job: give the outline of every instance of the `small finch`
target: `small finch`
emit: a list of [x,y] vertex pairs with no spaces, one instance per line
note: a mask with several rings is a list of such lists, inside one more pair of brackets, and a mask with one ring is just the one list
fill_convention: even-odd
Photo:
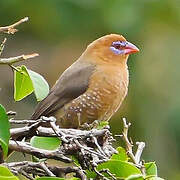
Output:
[[102,37],[92,42],[78,59],[69,68],[64,71],[50,91],[47,97],[39,103],[31,119],[37,119],[41,116],[55,116],[57,119],[57,124],[65,128],[78,128],[85,123],[90,124],[96,120],[101,121],[108,121],[119,108],[128,92],[129,74],[128,72],[127,61],[129,54],[135,53],[139,51],[137,47],[126,40],[122,35],[112,34]]

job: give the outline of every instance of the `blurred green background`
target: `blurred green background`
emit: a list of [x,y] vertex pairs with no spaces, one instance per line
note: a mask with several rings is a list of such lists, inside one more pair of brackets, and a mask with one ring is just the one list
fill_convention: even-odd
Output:
[[[156,160],[159,170],[159,176],[164,177],[166,179],[176,180],[180,179],[180,83],[180,60],[179,56],[180,42],[180,0],[131,0],[127,1],[117,0],[110,1],[106,0],[28,0],[0,0],[0,26],[8,25],[26,16],[30,17],[30,21],[18,27],[19,32],[14,35],[8,35],[0,34],[0,40],[2,41],[4,36],[8,38],[7,45],[2,57],[6,57],[37,52],[40,56],[25,63],[27,67],[43,75],[51,86],[52,86],[60,74],[74,61],[79,57],[89,43],[97,38],[110,33],[118,33],[123,35],[131,42],[138,46],[141,51],[137,54],[131,55],[128,62],[130,73],[130,79],[129,92],[119,112],[112,118],[111,127],[114,134],[119,134],[122,127],[122,117],[126,117],[132,124],[130,132],[131,137],[136,141],[146,141],[146,148],[143,154],[143,158],[150,161]],[[37,102],[32,94],[21,102],[14,102],[13,97],[13,74],[10,68],[6,66],[0,66],[0,103],[5,106],[7,110],[13,110],[18,112],[17,118],[21,119],[30,117]]]

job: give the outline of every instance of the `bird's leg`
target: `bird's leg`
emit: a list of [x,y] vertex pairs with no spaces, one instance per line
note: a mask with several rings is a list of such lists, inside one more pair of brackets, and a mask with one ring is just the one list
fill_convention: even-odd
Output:
[[97,129],[101,129],[107,126],[108,124],[108,122],[106,121],[94,120],[91,124],[87,123],[82,124],[78,127],[80,127],[80,129],[85,130]]
[[90,125],[93,130],[93,128],[97,129],[99,127],[100,123],[100,121],[98,120],[94,120],[96,121],[93,121]]
[[82,124],[78,127],[82,130],[91,130],[90,124],[86,123]]

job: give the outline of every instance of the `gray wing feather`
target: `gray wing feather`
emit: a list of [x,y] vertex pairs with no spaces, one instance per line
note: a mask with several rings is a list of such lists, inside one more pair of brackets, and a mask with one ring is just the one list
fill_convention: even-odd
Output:
[[91,64],[85,63],[81,61],[77,61],[69,67],[61,76],[56,83],[52,88],[47,97],[38,104],[36,109],[34,113],[31,118],[33,119],[37,119],[41,116],[49,116],[62,107],[67,103],[76,98],[82,94],[87,90],[89,82],[89,79],[95,68],[95,66]]

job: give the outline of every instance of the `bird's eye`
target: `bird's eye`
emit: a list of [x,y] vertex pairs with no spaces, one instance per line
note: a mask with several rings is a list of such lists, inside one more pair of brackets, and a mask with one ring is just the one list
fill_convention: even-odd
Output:
[[121,48],[120,44],[117,44],[112,47],[115,47],[116,49],[120,49]]
[[127,41],[114,41],[111,45],[110,49],[116,54],[123,54],[123,52],[125,48],[127,43],[125,42]]
[[117,48],[115,49],[120,49],[120,50],[125,48],[126,46],[126,42],[124,41],[116,41],[112,43],[112,47]]

